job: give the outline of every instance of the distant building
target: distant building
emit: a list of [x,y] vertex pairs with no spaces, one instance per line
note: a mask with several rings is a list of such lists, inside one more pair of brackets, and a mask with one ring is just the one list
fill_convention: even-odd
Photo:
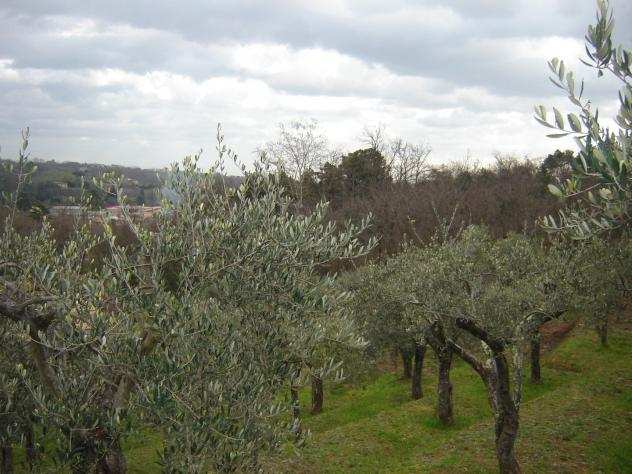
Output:
[[[93,220],[116,220],[123,219],[124,215],[122,206],[109,206],[104,209],[96,211],[87,211],[80,206],[55,205],[49,209],[50,217],[68,216],[77,217],[83,216]],[[129,214],[133,218],[143,220],[151,218],[162,209],[158,206],[127,206],[126,208]]]
[[49,213],[50,217],[56,217],[64,215],[73,216],[78,216],[83,213],[82,208],[79,206],[60,205],[50,206]]
[[[127,211],[131,217],[143,220],[153,217],[156,214],[161,210],[161,206],[126,206]],[[123,208],[120,206],[108,206],[103,211],[103,217],[106,219],[113,219],[115,220],[123,218]]]

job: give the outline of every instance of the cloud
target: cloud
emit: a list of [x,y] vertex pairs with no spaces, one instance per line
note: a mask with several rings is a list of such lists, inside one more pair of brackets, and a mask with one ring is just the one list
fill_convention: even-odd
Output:
[[[36,155],[50,158],[160,166],[202,147],[212,151],[216,122],[223,122],[229,140],[246,160],[252,160],[252,151],[274,133],[277,122],[302,117],[317,117],[333,142],[349,148],[359,145],[357,138],[364,124],[386,123],[393,133],[432,143],[438,161],[462,157],[469,148],[484,158],[496,150],[538,155],[562,145],[542,137],[547,133],[532,120],[531,111],[535,103],[567,105],[547,80],[546,62],[552,55],[561,57],[582,76],[595,77],[579,63],[586,24],[594,18],[594,4],[572,0],[425,0],[419,1],[337,0],[329,2],[274,0],[269,2],[188,0],[180,2],[151,2],[147,0],[114,0],[107,2],[5,0],[0,7],[0,137],[4,157],[14,152],[20,126],[31,125]],[[588,94],[609,111],[614,111],[615,81],[601,80],[587,83]],[[614,1],[619,26],[632,23],[632,6],[625,0]],[[632,42],[630,30],[620,27],[619,40]]]

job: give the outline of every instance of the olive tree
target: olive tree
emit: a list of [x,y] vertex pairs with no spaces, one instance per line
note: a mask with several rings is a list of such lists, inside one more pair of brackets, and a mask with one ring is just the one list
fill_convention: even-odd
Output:
[[349,305],[350,294],[340,291],[339,286],[334,283],[329,293],[323,296],[323,307],[326,311],[322,312],[314,329],[310,334],[311,342],[304,347],[310,350],[305,353],[305,373],[309,378],[311,389],[311,414],[322,413],[324,401],[324,381],[328,379],[338,383],[345,379],[351,365],[357,368],[357,360],[365,349],[368,343],[361,334],[360,328],[353,317]]
[[421,280],[431,280],[415,303],[424,324],[436,322],[452,350],[478,373],[487,388],[490,404],[495,417],[495,439],[496,451],[501,473],[520,472],[514,449],[519,426],[519,411],[521,399],[523,374],[523,362],[533,331],[546,321],[558,316],[571,305],[570,292],[559,290],[553,297],[550,287],[551,280],[560,285],[565,284],[563,261],[558,260],[548,253],[546,258],[542,258],[538,244],[523,236],[514,236],[495,242],[486,230],[473,227],[465,230],[459,238],[445,243],[431,253],[436,256],[428,271],[419,275]]
[[[320,278],[316,270],[332,260],[356,258],[368,252],[375,242],[362,246],[357,238],[366,228],[369,221],[339,229],[327,219],[327,205],[320,205],[308,216],[293,214],[290,199],[262,164],[256,172],[248,174],[239,189],[228,188],[216,171],[224,158],[231,155],[218,134],[219,163],[209,171],[199,170],[195,156],[172,168],[167,184],[172,199],[165,202],[153,230],[141,228],[127,217],[140,245],[135,252],[128,252],[109,239],[113,256],[111,270],[116,280],[126,282],[125,303],[146,315],[140,325],[145,336],[157,341],[147,363],[152,365],[136,377],[152,374],[151,380],[141,383],[141,398],[162,426],[167,426],[169,435],[162,462],[172,471],[197,472],[256,469],[260,452],[274,447],[286,432],[277,397],[288,383],[294,393],[302,373],[322,374],[337,366],[325,355],[328,341],[359,341],[335,303],[332,278]],[[298,432],[298,418],[294,416],[292,431]]]
[[579,198],[579,205],[570,206],[559,214],[559,218],[547,217],[543,222],[544,227],[551,231],[564,231],[574,239],[585,239],[594,234],[617,229],[629,230],[631,220],[632,180],[630,170],[632,155],[632,50],[623,46],[615,46],[613,41],[614,17],[607,0],[597,0],[597,22],[588,27],[586,38],[587,58],[582,62],[596,70],[599,77],[608,74],[618,80],[622,87],[619,93],[619,112],[615,118],[616,128],[612,131],[600,123],[599,111],[593,108],[590,100],[584,97],[584,82],[578,83],[573,72],[568,70],[563,60],[555,58],[550,61],[551,81],[565,93],[579,112],[565,115],[554,107],[552,117],[544,106],[535,107],[535,119],[545,126],[556,130],[549,137],[574,136],[580,149],[577,158],[572,162],[573,173],[571,178],[557,185],[549,184],[549,190],[559,198]]
[[408,330],[410,326],[406,314],[406,299],[408,295],[402,291],[400,262],[394,258],[379,264],[371,264],[350,273],[344,280],[344,286],[352,295],[350,302],[356,320],[369,344],[368,349],[376,359],[387,351],[396,351],[401,357],[403,364],[403,377],[411,380],[411,395],[414,400],[422,397],[421,375],[425,352],[425,343]]
[[597,331],[601,345],[606,347],[608,340],[609,320],[615,310],[619,309],[623,297],[629,290],[628,285],[631,259],[631,248],[629,242],[619,244],[615,246],[610,243],[598,238],[593,238],[581,242],[576,249],[575,266],[576,270],[572,282],[576,289],[578,305],[590,325]]
[[18,186],[5,202],[9,209],[0,240],[0,325],[3,342],[0,359],[3,365],[2,401],[6,403],[4,412],[14,423],[3,426],[3,437],[12,430],[26,436],[33,434],[33,421],[46,428],[54,443],[57,462],[77,472],[119,472],[125,469],[120,447],[120,439],[128,429],[126,416],[117,407],[116,386],[120,374],[130,361],[135,347],[134,335],[121,331],[121,323],[112,319],[108,306],[116,299],[109,291],[111,280],[93,265],[91,253],[99,240],[78,221],[70,239],[59,248],[54,240],[51,226],[45,220],[39,229],[24,237],[15,230],[13,221],[22,184],[28,181],[28,134],[25,134],[17,165]]
[[443,284],[444,280],[438,272],[445,270],[441,265],[446,247],[433,242],[432,244],[422,248],[411,248],[401,254],[397,258],[399,262],[399,274],[396,280],[402,291],[402,299],[405,303],[408,327],[418,340],[423,341],[432,348],[437,362],[437,417],[443,425],[452,425],[454,420],[452,396],[453,388],[450,378],[453,358],[453,350],[449,343],[443,321],[436,317],[436,312],[441,310],[447,302],[442,298],[449,298],[449,294],[437,293],[444,290]]
[[[27,389],[20,376],[20,364],[28,364],[28,347],[14,337],[13,326],[17,317],[16,312],[17,302],[9,297],[9,292],[15,293],[17,289],[7,278],[7,273],[17,265],[4,257],[0,262],[0,284],[3,291],[0,295],[0,347],[4,348],[0,355],[0,471],[10,473],[13,469],[13,444],[18,443],[29,437],[30,445],[27,451],[30,461],[35,457],[32,426],[33,408]],[[6,191],[1,197],[5,208],[9,211],[3,223],[3,254],[8,253],[7,245],[17,238],[13,230],[20,192],[28,182],[35,169],[28,160],[28,129],[22,133],[22,145],[19,149],[17,163],[8,162],[4,164],[6,174],[16,174],[16,188],[13,193]],[[12,321],[8,321],[9,313],[12,317]],[[31,365],[30,370],[36,370]]]

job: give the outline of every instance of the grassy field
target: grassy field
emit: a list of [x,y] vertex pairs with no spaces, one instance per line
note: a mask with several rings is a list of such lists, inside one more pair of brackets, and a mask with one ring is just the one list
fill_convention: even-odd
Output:
[[[451,472],[494,472],[496,468],[493,446],[492,419],[483,385],[471,369],[460,361],[455,364],[452,374],[456,424],[448,429],[439,426],[434,415],[435,395],[435,367],[433,358],[428,356],[424,376],[424,397],[418,401],[410,401],[408,381],[399,380],[399,374],[384,373],[362,387],[334,387],[326,391],[325,412],[316,416],[305,415],[304,425],[313,433],[307,444],[300,452],[289,446],[266,466],[269,472]],[[553,351],[546,354],[543,360],[543,383],[539,385],[526,384],[522,407],[518,455],[524,471],[533,473],[632,472],[632,332],[618,328],[613,331],[609,347],[600,348],[593,333],[578,328]],[[155,462],[160,440],[153,434],[126,445],[130,473],[159,473]],[[306,391],[301,395],[306,414],[310,395]]]
[[[338,388],[327,394],[325,413],[304,420],[314,435],[307,446],[299,453],[289,453],[276,460],[270,470],[290,472],[494,472],[496,468],[493,446],[492,419],[482,382],[465,363],[457,363],[453,372],[456,425],[447,429],[439,426],[434,415],[435,393],[434,365],[431,360],[424,374],[424,399],[417,401],[410,401],[408,384],[391,374],[385,374],[363,388]],[[544,382],[540,385],[526,384],[521,414],[521,426],[518,455],[525,472],[591,472],[632,472],[632,332],[619,330],[613,333],[609,348],[600,348],[593,333],[578,329],[558,347],[544,357],[543,374]]]

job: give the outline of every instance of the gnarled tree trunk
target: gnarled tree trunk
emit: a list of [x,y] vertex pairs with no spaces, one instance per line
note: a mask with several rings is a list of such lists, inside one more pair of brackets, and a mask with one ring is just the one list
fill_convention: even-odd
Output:
[[312,408],[311,411],[312,414],[318,414],[322,412],[323,408],[324,395],[323,388],[323,383],[322,378],[316,375],[312,374],[311,379]]
[[487,387],[490,404],[495,416],[495,449],[501,474],[519,474],[521,470],[515,454],[515,443],[517,438],[519,426],[519,404],[511,394],[510,370],[505,355],[506,345],[504,341],[491,337],[487,332],[468,319],[460,318],[456,320],[456,325],[478,339],[484,342],[493,354],[491,364],[485,364],[474,355],[451,340],[450,347],[454,349],[464,361],[468,363],[479,375]]
[[98,474],[125,474],[127,471],[126,459],[119,443],[115,443],[111,448],[99,461],[97,471]]
[[445,334],[443,328],[439,322],[435,322],[426,329],[425,336],[427,341],[432,348],[436,356],[438,365],[437,402],[437,416],[442,424],[446,426],[453,424],[454,420],[452,398],[452,386],[450,378],[450,373],[453,355],[453,350],[448,339]]
[[127,471],[126,459],[122,450],[119,442],[115,441],[112,442],[105,453],[97,447],[98,442],[107,436],[103,431],[97,428],[93,438],[85,438],[78,440],[76,445],[73,450],[79,454],[79,458],[78,463],[73,466],[73,474],[85,473],[104,474],[125,474]]
[[517,438],[519,426],[519,416],[518,409],[510,391],[510,376],[509,367],[504,354],[494,350],[493,367],[488,370],[487,385],[492,403],[492,408],[495,414],[495,448],[501,474],[517,474],[521,472],[515,453],[515,443]]
[[414,361],[412,374],[411,391],[412,399],[416,400],[422,398],[423,394],[422,383],[422,373],[425,354],[426,350],[426,346],[418,343],[416,343],[414,353]]
[[515,442],[517,437],[519,426],[519,418],[516,409],[501,409],[501,412],[497,415],[496,428],[496,435],[495,446],[501,474],[519,474],[521,471],[515,453]]

